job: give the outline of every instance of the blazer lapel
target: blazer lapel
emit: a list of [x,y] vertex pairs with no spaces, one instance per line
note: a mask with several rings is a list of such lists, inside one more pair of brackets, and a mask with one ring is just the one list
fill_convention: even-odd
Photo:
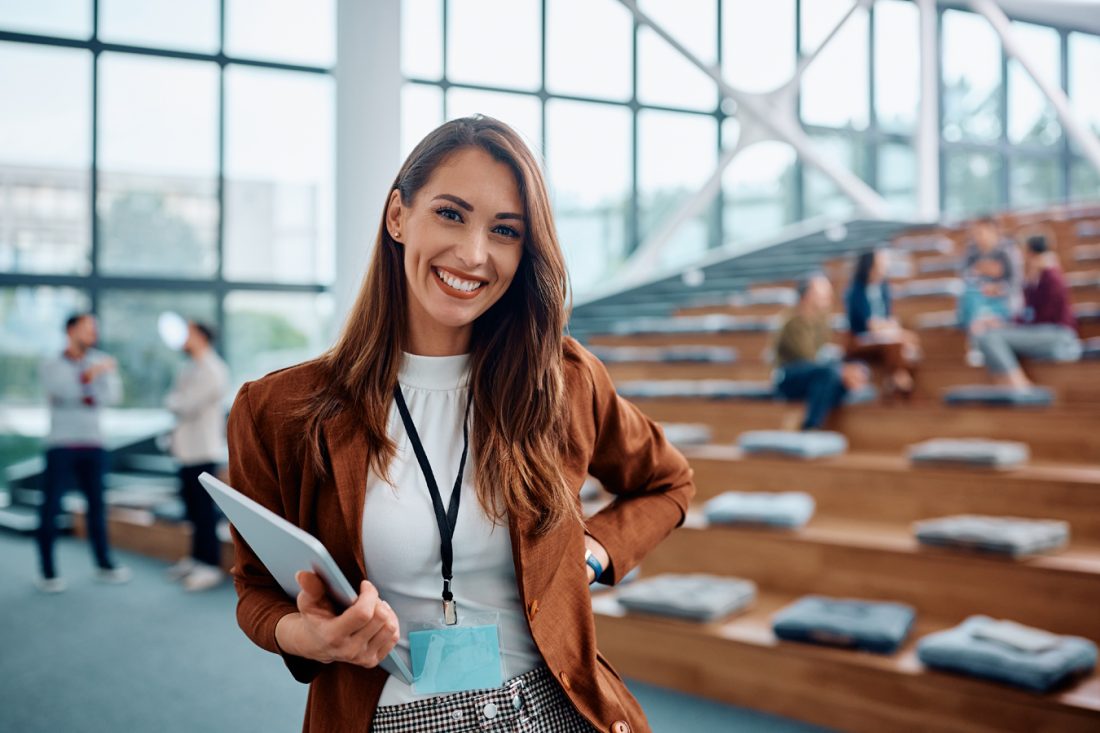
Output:
[[333,474],[338,501],[350,545],[354,550],[354,556],[362,577],[366,579],[365,562],[362,543],[362,524],[368,471],[366,438],[354,410],[344,409],[324,423],[324,432]]

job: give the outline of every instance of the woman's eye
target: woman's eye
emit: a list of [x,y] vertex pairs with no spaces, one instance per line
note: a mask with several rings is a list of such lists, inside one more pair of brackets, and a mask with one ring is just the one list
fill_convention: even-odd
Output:
[[436,213],[443,218],[453,221],[461,222],[463,217],[454,209],[447,207],[441,207],[436,210]]
[[496,227],[495,227],[493,231],[508,237],[513,238],[519,238],[519,234],[516,230],[511,227],[501,225]]

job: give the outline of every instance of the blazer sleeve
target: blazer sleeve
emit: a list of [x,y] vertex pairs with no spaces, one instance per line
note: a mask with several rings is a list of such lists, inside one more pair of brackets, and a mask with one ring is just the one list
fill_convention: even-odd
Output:
[[601,481],[607,491],[617,497],[612,503],[586,521],[586,532],[603,545],[612,561],[600,580],[610,584],[617,583],[675,528],[682,524],[695,490],[692,470],[683,455],[666,440],[660,426],[645,416],[637,407],[618,396],[606,368],[590,353],[579,349],[592,389],[591,408],[594,421],[594,443],[588,472]]
[[[284,653],[278,646],[275,636],[276,625],[283,616],[297,611],[296,603],[290,599],[236,530],[230,527],[237,557],[231,572],[238,597],[237,618],[239,626],[256,645],[270,652],[280,654],[293,677],[299,682],[308,683],[320,672],[323,663]],[[230,413],[227,432],[229,451],[229,480],[234,488],[282,516],[278,477],[271,457],[256,426],[249,395],[250,384],[245,384],[238,394]]]

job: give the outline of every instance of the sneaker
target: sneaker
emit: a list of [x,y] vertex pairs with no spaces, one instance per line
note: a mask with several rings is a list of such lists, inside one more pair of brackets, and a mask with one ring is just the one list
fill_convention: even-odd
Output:
[[194,570],[183,579],[182,583],[185,591],[192,592],[197,592],[207,590],[215,587],[223,582],[227,575],[219,568],[213,566],[202,564],[197,564]]
[[60,593],[66,590],[67,586],[63,578],[54,576],[50,578],[40,577],[35,580],[35,584],[40,592],[48,594],[55,594]]
[[169,578],[174,581],[180,581],[194,570],[198,564],[192,557],[187,556],[182,558],[172,566],[167,569],[166,573]]
[[108,584],[124,584],[129,582],[132,578],[132,573],[127,567],[121,567],[103,568],[97,568],[94,577],[97,582]]

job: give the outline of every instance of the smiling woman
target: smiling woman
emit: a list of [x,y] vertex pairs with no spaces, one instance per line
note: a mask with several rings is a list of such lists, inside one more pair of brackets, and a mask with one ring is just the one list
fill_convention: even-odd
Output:
[[[242,386],[229,419],[230,478],[235,487],[321,539],[348,578],[359,583],[359,598],[348,609],[333,608],[317,575],[300,572],[297,603],[287,598],[246,544],[235,534],[239,624],[257,645],[281,655],[296,679],[311,684],[305,730],[363,729],[365,720],[373,732],[437,730],[472,713],[462,726],[485,731],[526,730],[548,733],[649,731],[644,712],[597,650],[588,583],[616,583],[682,520],[694,490],[687,462],[639,410],[617,396],[605,368],[575,341],[566,337],[568,281],[544,180],[535,158],[513,129],[492,118],[476,116],[444,123],[413,148],[389,191],[368,272],[338,343],[320,358]],[[579,490],[590,474],[618,499],[589,519],[581,516]],[[391,676],[378,664],[392,653],[408,659],[412,680]]]

